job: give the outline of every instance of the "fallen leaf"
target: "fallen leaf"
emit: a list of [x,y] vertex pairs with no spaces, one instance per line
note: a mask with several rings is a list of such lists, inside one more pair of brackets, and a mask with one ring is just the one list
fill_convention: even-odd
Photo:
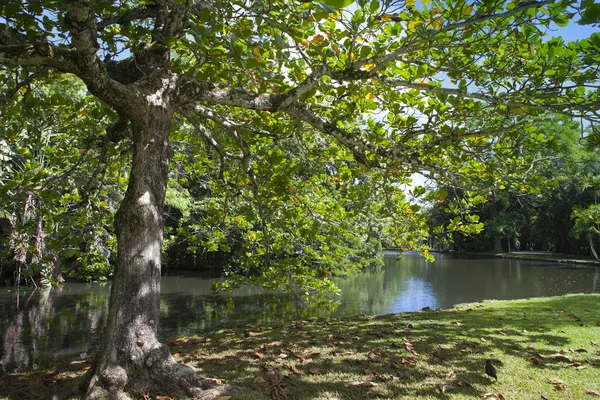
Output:
[[439,388],[442,393],[446,393],[452,391],[454,388],[454,386],[450,384],[443,384],[439,386]]
[[559,391],[563,391],[567,390],[566,386],[564,385],[555,385],[555,390]]
[[253,352],[252,355],[252,356],[256,358],[261,359],[263,358],[263,354],[262,356],[261,354],[257,352]]
[[531,350],[535,349],[535,346],[532,344],[530,344],[526,347]]
[[432,376],[436,376],[436,378],[439,374],[439,373],[433,370],[429,370],[426,375],[430,377]]
[[220,385],[226,384],[226,379],[208,378],[207,377],[207,381],[208,381],[215,384]]
[[548,378],[548,379],[551,383],[556,385],[561,384],[565,384],[565,382],[559,379],[553,378]]
[[580,366],[575,367],[576,370],[582,370],[587,368],[587,366],[582,365]]
[[560,361],[562,361],[571,363],[572,361],[570,358],[562,354],[558,353],[555,354],[547,356],[547,358],[551,358]]
[[304,372],[293,365],[292,365],[288,367],[290,370],[292,372],[298,375],[303,375],[304,373]]
[[542,395],[541,396],[541,400],[549,400],[546,396]]
[[446,376],[448,378],[452,378],[456,377],[456,371],[453,370],[448,372],[447,371]]
[[355,381],[351,383],[352,386],[369,387],[373,387],[377,386],[377,383],[376,383],[369,381]]
[[537,365],[543,365],[543,363],[541,359],[539,357],[535,356],[532,356],[527,359]]
[[499,399],[501,400],[505,398],[504,397],[501,393],[497,392],[490,392],[482,394],[482,398],[486,400],[490,400]]
[[382,398],[387,397],[387,395],[381,392],[375,391],[371,391],[367,393],[367,398]]
[[595,396],[600,397],[600,392],[589,389],[586,389],[586,393],[592,396]]
[[419,361],[414,358],[402,358],[401,360],[401,364],[405,364],[416,363]]
[[379,356],[373,353],[369,353],[368,356],[369,360],[376,363],[381,363],[383,361],[382,357]]
[[580,349],[573,350],[576,352],[585,353],[589,352],[587,350],[583,348],[579,348]]
[[440,348],[445,350],[449,350],[451,347],[447,345],[443,344],[439,345]]
[[456,382],[457,386],[462,387],[473,387],[471,383],[467,381],[460,380]]

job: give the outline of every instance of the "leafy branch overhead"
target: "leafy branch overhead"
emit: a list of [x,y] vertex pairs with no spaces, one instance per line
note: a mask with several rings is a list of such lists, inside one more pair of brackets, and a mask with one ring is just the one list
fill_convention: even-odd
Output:
[[[129,3],[120,9],[102,2],[93,6],[87,2],[51,3],[46,11],[34,3],[6,5],[0,51],[2,62],[24,65],[47,65],[80,76],[97,96],[117,100],[124,113],[135,112],[130,89],[153,75],[146,67],[173,68],[171,90],[179,105],[192,102],[272,112],[278,121],[285,121],[286,115],[299,119],[336,139],[342,144],[365,155],[406,162],[411,170],[436,168],[424,153],[434,136],[444,138],[444,145],[460,146],[460,141],[476,133],[465,123],[476,119],[487,126],[504,127],[533,113],[548,109],[598,122],[597,68],[581,55],[593,56],[600,44],[599,36],[566,45],[559,37],[543,42],[543,35],[552,22],[563,25],[576,15],[567,2],[546,1],[536,2],[454,3],[450,6],[437,3],[419,10],[411,4],[400,12],[376,1],[360,5],[355,12],[316,4],[239,4],[178,2],[161,6]],[[386,119],[387,124],[370,133],[344,126],[359,112],[377,115],[376,120]],[[345,6],[347,2],[335,2],[331,5]],[[173,35],[184,28],[186,35]]]

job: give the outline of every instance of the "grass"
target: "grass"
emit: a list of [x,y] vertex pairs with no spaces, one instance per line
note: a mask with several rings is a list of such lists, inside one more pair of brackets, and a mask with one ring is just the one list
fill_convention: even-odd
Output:
[[[600,390],[600,294],[577,295],[509,301],[491,301],[460,305],[448,310],[395,314],[376,317],[364,316],[341,319],[300,321],[290,324],[242,330],[224,330],[193,338],[179,338],[170,344],[176,358],[197,368],[201,374],[218,382],[226,382],[240,388],[231,400],[324,399],[367,399],[371,398],[404,399],[593,399]],[[0,380],[0,395],[7,393],[10,400],[29,398],[27,391],[17,389],[20,384],[40,398],[50,397],[53,391],[66,390],[85,369],[83,365],[67,364],[70,368],[58,366],[54,375],[46,373],[13,376]],[[491,358],[498,372],[498,383],[485,375],[485,361]],[[58,382],[53,389],[44,391],[34,383],[45,383]]]

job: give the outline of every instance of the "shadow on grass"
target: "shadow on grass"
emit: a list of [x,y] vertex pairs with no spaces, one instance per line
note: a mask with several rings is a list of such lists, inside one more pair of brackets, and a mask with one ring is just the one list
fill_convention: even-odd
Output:
[[[571,394],[585,393],[584,385],[591,386],[600,366],[595,340],[600,336],[600,322],[599,295],[571,295],[561,297],[465,305],[449,310],[342,319],[304,321],[277,327],[256,328],[254,332],[226,331],[206,337],[199,349],[204,349],[206,355],[188,359],[207,373],[226,378],[248,389],[246,398],[270,398],[270,377],[279,374],[284,376],[284,389],[298,399],[342,398],[349,399],[410,397],[415,398],[481,398],[482,393],[500,390],[504,378],[512,384],[522,379],[524,373],[535,380],[507,390],[519,393],[535,392],[541,383],[533,381],[551,375],[574,377],[571,382],[582,380],[583,387],[571,390]],[[491,358],[499,371],[500,384],[494,382],[483,373],[486,358]],[[541,395],[531,393],[532,399]]]

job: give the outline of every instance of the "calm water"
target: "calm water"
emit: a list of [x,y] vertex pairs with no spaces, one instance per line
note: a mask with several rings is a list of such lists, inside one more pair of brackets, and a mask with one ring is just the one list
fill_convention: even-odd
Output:
[[[359,314],[380,314],[419,310],[426,306],[433,308],[446,308],[458,303],[478,301],[485,299],[509,299],[577,293],[600,292],[600,268],[575,268],[564,265],[501,259],[484,260],[480,259],[460,260],[438,255],[436,263],[426,263],[416,255],[406,255],[399,262],[394,256],[386,257],[385,267],[350,278],[339,278],[335,280],[342,292],[338,295],[325,295],[306,297],[267,292],[255,287],[244,287],[230,294],[211,294],[211,285],[216,279],[192,277],[163,277],[162,284],[160,334],[166,340],[182,335],[189,335],[226,327],[254,325],[294,320],[311,317],[348,316]],[[0,289],[0,373],[46,366],[55,357],[70,355],[86,358],[97,346],[107,313],[107,301],[110,285],[69,283],[59,288],[12,293],[6,288]]]

